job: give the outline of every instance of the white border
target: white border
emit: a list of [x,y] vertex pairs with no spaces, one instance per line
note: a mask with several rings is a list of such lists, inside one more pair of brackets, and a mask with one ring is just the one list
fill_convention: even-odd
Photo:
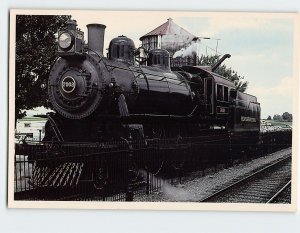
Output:
[[[295,33],[294,44],[294,68],[293,79],[295,87],[293,109],[294,118],[293,127],[293,147],[292,151],[293,155],[292,174],[292,204],[229,204],[207,203],[165,202],[161,203],[153,202],[124,202],[76,202],[24,201],[13,201],[14,167],[13,157],[14,151],[14,115],[15,78],[15,16],[18,14],[27,14],[34,15],[41,14],[45,15],[50,14],[56,14],[60,15],[67,14],[72,14],[72,10],[25,10],[15,9],[10,11],[10,40],[9,63],[9,158],[8,181],[8,206],[11,208],[49,208],[80,209],[121,209],[160,210],[200,210],[237,211],[296,211],[297,202],[296,198],[297,190],[296,186],[297,182],[298,146],[298,107],[299,93],[298,86],[299,78],[298,80],[299,71],[298,67],[299,61],[299,15],[291,13],[287,14],[283,13],[238,13],[228,12],[224,13],[216,12],[164,12],[160,11],[159,13],[163,13],[171,16],[188,14],[189,17],[198,16],[225,16],[229,14],[242,15],[248,17],[283,18],[281,19],[289,18],[294,20],[294,29]],[[112,11],[111,14],[117,14],[117,11]],[[156,12],[151,12],[154,18]],[[88,14],[88,11],[83,11],[84,14]]]

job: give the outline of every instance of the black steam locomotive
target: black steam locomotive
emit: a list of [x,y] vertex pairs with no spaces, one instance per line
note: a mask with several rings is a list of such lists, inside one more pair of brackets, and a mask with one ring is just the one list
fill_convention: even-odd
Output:
[[124,36],[120,36],[111,40],[106,58],[103,54],[104,34],[105,26],[100,24],[88,24],[88,45],[85,45],[83,32],[77,29],[76,21],[70,21],[65,30],[59,31],[57,53],[59,57],[53,66],[49,78],[48,87],[49,99],[57,113],[48,116],[44,141],[52,140],[77,142],[81,141],[96,142],[129,137],[136,139],[145,138],[168,138],[200,135],[203,129],[223,128],[232,134],[251,134],[258,135],[260,127],[260,105],[255,97],[238,91],[233,82],[213,72],[230,54],[224,55],[218,62],[210,67],[194,66],[185,66],[170,70],[170,56],[167,50],[155,49],[148,52],[146,56],[142,56],[143,48],[136,49],[132,40]]

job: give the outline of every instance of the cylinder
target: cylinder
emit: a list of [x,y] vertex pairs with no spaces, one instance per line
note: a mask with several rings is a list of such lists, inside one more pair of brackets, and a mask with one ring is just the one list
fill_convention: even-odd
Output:
[[106,26],[101,24],[89,24],[87,25],[88,31],[88,45],[89,53],[92,52],[92,53],[95,52],[99,54],[103,55],[104,39],[105,30]]

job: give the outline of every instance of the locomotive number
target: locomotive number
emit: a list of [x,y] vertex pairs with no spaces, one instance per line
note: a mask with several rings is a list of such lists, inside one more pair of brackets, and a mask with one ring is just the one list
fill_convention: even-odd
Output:
[[64,82],[63,85],[65,87],[71,87],[71,88],[75,86],[75,83],[69,82]]
[[75,88],[76,84],[76,83],[73,77],[69,76],[67,76],[63,79],[62,84],[62,88],[64,92],[69,93],[73,92]]
[[225,113],[226,112],[225,108],[220,108],[220,113]]
[[226,107],[217,106],[217,113],[220,114],[228,114],[228,108]]

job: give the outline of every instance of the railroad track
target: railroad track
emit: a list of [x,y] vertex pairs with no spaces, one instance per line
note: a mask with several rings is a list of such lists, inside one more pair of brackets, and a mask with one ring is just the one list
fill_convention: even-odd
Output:
[[239,179],[236,179],[228,185],[218,190],[206,197],[199,201],[202,202],[209,202],[232,203],[290,203],[290,195],[291,173],[291,155],[288,156],[265,167],[246,176]]
[[267,203],[291,203],[291,180],[285,184],[272,198],[271,197]]

